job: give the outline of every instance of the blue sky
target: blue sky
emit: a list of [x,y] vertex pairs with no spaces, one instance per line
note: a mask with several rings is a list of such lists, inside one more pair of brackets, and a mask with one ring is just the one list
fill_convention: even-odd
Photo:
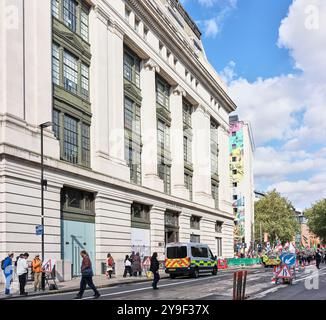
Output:
[[251,121],[256,148],[254,168],[256,189],[263,191],[275,188],[290,199],[299,210],[309,207],[311,203],[326,197],[326,145],[324,137],[326,136],[326,65],[326,24],[326,0],[182,0],[186,9],[202,31],[202,38],[208,59],[229,86],[229,93],[238,106],[237,112],[243,120]]

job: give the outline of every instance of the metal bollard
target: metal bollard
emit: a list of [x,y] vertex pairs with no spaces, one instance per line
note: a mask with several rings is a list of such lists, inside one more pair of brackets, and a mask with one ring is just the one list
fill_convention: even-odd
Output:
[[238,271],[234,273],[233,282],[233,300],[245,300],[245,294],[247,275],[247,271]]

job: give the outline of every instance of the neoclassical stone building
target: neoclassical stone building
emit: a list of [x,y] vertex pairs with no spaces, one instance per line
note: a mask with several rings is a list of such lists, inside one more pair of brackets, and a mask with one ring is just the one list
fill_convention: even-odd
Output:
[[229,168],[229,114],[237,108],[228,95],[226,87],[207,60],[198,28],[177,0],[1,0],[0,5],[0,132],[1,168],[0,253],[29,251],[31,255],[41,250],[41,238],[35,234],[35,226],[40,224],[41,207],[40,166],[40,124],[52,120],[52,126],[44,130],[45,176],[47,183],[45,194],[45,256],[57,259],[57,271],[65,280],[79,273],[79,249],[84,248],[88,250],[99,274],[107,253],[111,252],[117,262],[117,272],[122,273],[122,258],[133,250],[147,256],[156,250],[164,258],[165,243],[173,241],[199,241],[210,246],[214,254],[225,257],[233,257],[233,239],[234,217],[232,207]]

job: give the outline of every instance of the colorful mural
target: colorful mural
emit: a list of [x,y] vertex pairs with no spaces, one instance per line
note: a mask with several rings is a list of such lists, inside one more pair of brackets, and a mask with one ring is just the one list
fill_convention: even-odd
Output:
[[[237,200],[233,200],[233,208],[237,208],[236,217],[238,221],[238,225],[235,236],[241,238],[245,236],[245,209],[244,204],[245,200],[241,193],[239,188],[244,176],[244,172],[243,155],[244,151],[243,140],[243,122],[237,122],[230,125],[230,143],[229,147],[230,161],[230,169],[231,181],[233,188],[233,195],[237,195]],[[235,182],[237,183],[237,187],[233,187]]]

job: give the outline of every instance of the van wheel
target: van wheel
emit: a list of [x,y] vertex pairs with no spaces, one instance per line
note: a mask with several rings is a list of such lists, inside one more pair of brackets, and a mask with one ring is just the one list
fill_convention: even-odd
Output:
[[168,275],[170,276],[170,279],[175,279],[176,277],[176,276],[172,274]]
[[193,273],[193,277],[196,278],[200,277],[199,276],[199,272],[198,268],[196,268]]
[[213,276],[217,275],[217,269],[218,268],[214,267],[212,273]]

